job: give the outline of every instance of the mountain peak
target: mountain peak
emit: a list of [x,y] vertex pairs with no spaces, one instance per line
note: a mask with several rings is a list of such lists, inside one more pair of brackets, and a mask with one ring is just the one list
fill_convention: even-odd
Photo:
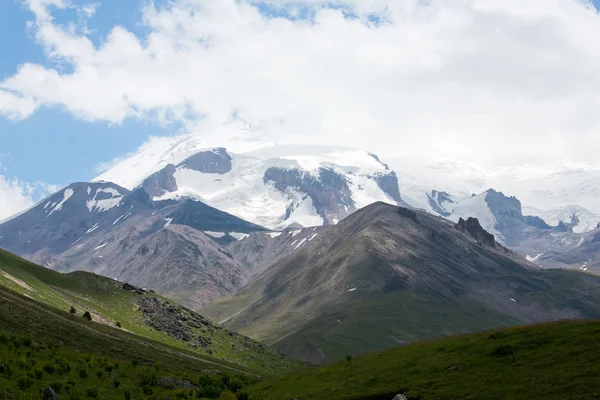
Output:
[[457,229],[467,232],[473,238],[479,242],[483,243],[490,246],[494,247],[496,243],[494,235],[491,234],[484,229],[480,224],[477,218],[470,217],[465,220],[461,217],[456,225],[455,225]]

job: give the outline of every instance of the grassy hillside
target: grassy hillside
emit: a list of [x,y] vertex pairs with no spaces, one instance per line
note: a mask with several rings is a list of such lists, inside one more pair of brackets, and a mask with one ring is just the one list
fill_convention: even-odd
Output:
[[305,400],[391,400],[395,394],[403,393],[410,399],[476,399],[480,400],[517,399],[567,399],[571,400],[600,398],[600,341],[600,321],[579,321],[529,326],[442,339],[427,343],[417,343],[329,365],[265,380],[250,388],[251,400],[276,400],[294,398]]
[[291,357],[321,363],[343,359],[347,353],[358,355],[412,342],[447,336],[553,320],[600,318],[600,277],[579,272],[559,270],[541,270],[493,241],[486,242],[483,228],[468,230],[448,221],[423,212],[416,212],[380,203],[361,209],[336,225],[325,228],[309,243],[270,267],[236,294],[212,304],[200,311],[225,326],[275,347]]
[[0,400],[21,400],[40,399],[42,390],[49,386],[59,393],[61,399],[144,399],[156,395],[180,398],[210,398],[235,399],[234,391],[240,391],[249,383],[256,379],[254,375],[234,365],[205,358],[191,352],[148,340],[138,336],[53,309],[5,288],[0,288]]
[[[58,318],[59,329],[67,322],[64,330],[69,331],[71,324],[83,324],[83,314],[87,311],[92,315],[94,329],[101,329],[103,323],[112,332],[116,330],[135,334],[147,339],[190,352],[200,359],[226,366],[235,365],[242,370],[264,375],[275,374],[296,368],[300,365],[283,357],[274,350],[249,339],[216,326],[199,316],[152,293],[141,293],[135,290],[125,290],[122,283],[84,272],[61,274],[28,262],[9,253],[0,250],[0,286],[11,290],[3,292],[5,297],[15,298],[8,293],[17,292],[44,305],[63,311],[71,319]],[[18,316],[25,314],[8,313],[4,306],[1,312],[5,325],[0,325],[0,330],[11,334],[11,325],[16,324],[14,332],[18,334],[34,330],[43,337],[50,335],[52,340],[62,340],[62,336],[56,336],[46,321],[46,314],[42,313],[17,323]],[[39,310],[41,305],[34,302],[28,302],[29,311],[21,309],[21,313],[29,313],[34,309]],[[77,311],[73,316],[68,313],[72,306]],[[56,315],[50,308],[46,307],[44,312]],[[121,327],[116,329],[117,321]]]

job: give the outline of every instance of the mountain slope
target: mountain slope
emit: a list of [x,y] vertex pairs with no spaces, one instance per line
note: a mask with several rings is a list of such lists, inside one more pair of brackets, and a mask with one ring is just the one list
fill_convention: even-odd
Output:
[[[161,141],[151,148],[145,148],[101,175],[97,179],[117,182],[131,189],[141,187],[154,199],[172,199],[185,197],[198,200],[244,219],[269,228],[300,227],[334,224],[356,210],[376,201],[384,201],[404,204],[400,195],[396,173],[372,153],[339,147],[309,146],[271,146],[248,152],[236,153],[223,148],[202,149],[197,139],[190,136],[182,136],[167,145]],[[145,166],[133,170],[133,165]]]
[[440,336],[532,322],[565,318],[600,317],[600,279],[573,272],[561,271],[542,271],[497,243],[474,219],[456,225],[441,218],[377,202],[353,214],[336,226],[329,227],[309,243],[270,267],[232,298],[214,303],[202,311],[228,327],[275,346],[293,357],[319,362],[343,358],[345,354],[369,352],[398,344]]
[[[126,284],[85,272],[78,272],[63,274],[35,265],[6,252],[0,250],[0,289],[7,288],[4,301],[19,302],[18,298],[11,294],[14,291],[50,307],[67,312],[73,306],[77,312],[74,318],[80,319],[85,310],[90,312],[93,320],[109,327],[114,327],[117,321],[121,324],[123,330],[138,335],[146,340],[152,340],[193,354],[196,358],[206,360],[206,364],[216,363],[220,365],[267,374],[292,368],[294,363],[283,358],[273,350],[265,347],[246,338],[220,328],[198,314],[154,294]],[[48,327],[57,311],[48,311],[50,315],[47,321],[37,319],[32,321]],[[9,315],[3,317],[9,319],[5,326],[9,326],[14,322]],[[30,305],[24,304],[25,313],[29,313]],[[28,319],[23,315],[26,324]]]
[[600,368],[599,346],[596,338],[600,331],[600,321],[581,321],[528,326],[443,339],[396,348],[358,358],[354,357],[350,362],[342,362],[269,379],[260,382],[250,389],[251,398],[274,400],[295,398],[307,400],[391,400],[398,394],[403,394],[410,399],[471,399],[492,400],[503,399],[542,400],[551,398],[578,399],[595,399],[600,391],[600,382],[597,378]]
[[126,280],[133,284],[154,289],[196,309],[216,298],[234,292],[247,282],[248,274],[227,251],[199,231],[218,230],[228,232],[253,232],[265,229],[199,202],[191,200],[152,202],[144,190],[140,189],[130,192],[111,183],[76,183],[61,190],[31,209],[0,226],[0,246],[30,260],[59,271],[85,270],[115,279]]

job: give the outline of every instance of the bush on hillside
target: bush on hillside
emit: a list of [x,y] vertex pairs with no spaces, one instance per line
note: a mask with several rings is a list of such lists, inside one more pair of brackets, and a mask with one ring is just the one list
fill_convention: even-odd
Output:
[[87,311],[83,314],[83,318],[89,321],[92,321],[92,317],[89,311]]

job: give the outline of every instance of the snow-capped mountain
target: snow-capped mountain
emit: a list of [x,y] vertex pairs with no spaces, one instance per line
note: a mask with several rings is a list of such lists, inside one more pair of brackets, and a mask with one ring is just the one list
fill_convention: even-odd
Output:
[[194,136],[184,136],[165,145],[162,141],[155,146],[146,145],[138,152],[99,176],[96,180],[111,180],[130,189],[141,187],[155,200],[163,200],[187,198],[198,200],[244,219],[269,228],[303,227],[334,224],[358,209],[377,201],[383,201],[395,204],[404,204],[399,191],[396,174],[375,155],[365,151],[334,147],[310,146],[270,146],[243,153],[233,153],[224,148],[201,148],[201,143]]
[[[539,216],[550,225],[557,226],[562,222],[568,226],[578,221],[573,227],[574,232],[584,232],[594,228],[600,221],[600,165],[582,165],[572,162],[541,166],[522,165],[507,167],[474,164],[449,160],[432,160],[425,158],[390,159],[389,163],[398,174],[400,191],[404,200],[415,207],[424,209],[438,215],[443,215],[430,200],[432,189],[448,194],[455,201],[469,198],[474,194],[480,194],[490,188],[509,194],[519,199],[523,205],[523,214]],[[573,214],[577,217],[572,221]]]

